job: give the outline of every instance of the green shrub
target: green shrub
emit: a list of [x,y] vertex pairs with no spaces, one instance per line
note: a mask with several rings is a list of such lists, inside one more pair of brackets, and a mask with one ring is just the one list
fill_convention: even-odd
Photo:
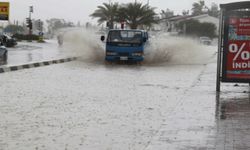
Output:
[[[212,23],[205,22],[203,23],[198,22],[200,21],[194,20],[190,19],[192,20],[188,20],[180,22],[177,27],[179,29],[183,32],[180,32],[184,34],[184,31],[186,35],[191,36],[195,36],[199,37],[202,36],[206,36],[212,38],[216,37],[217,36],[216,33],[216,26]],[[186,33],[184,30],[185,27],[183,26],[186,26]]]
[[15,34],[14,33],[13,38],[15,38],[19,41],[24,40],[30,40],[28,41],[32,40],[36,40],[35,41],[39,40],[39,36],[37,35],[32,35],[34,34],[30,35],[19,34]]

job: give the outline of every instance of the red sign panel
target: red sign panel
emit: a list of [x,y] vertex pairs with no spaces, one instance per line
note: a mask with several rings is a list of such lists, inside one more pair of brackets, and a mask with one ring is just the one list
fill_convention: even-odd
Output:
[[0,2],[0,20],[9,20],[9,2]]
[[239,79],[250,80],[250,16],[230,16],[228,22],[228,37],[226,45],[226,63],[226,78],[230,80],[231,79]]

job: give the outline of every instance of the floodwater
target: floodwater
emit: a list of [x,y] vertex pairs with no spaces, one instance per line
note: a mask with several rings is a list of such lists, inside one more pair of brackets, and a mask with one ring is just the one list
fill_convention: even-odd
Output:
[[46,43],[38,43],[34,41],[32,42],[28,42],[22,41],[24,42],[18,42],[18,46],[17,44],[16,46],[11,48],[7,48],[8,50],[8,59],[6,63],[7,66],[10,65],[29,64],[27,63],[39,62],[47,60],[50,60],[62,58],[69,56],[72,56],[71,53],[67,53],[62,47],[59,47],[56,40],[46,40]]
[[[146,62],[142,65],[105,65],[103,60],[104,52],[103,44],[99,40],[98,35],[78,30],[76,32],[71,32],[66,35],[63,47],[58,48],[56,44],[48,46],[43,45],[40,50],[53,48],[81,56],[81,60],[67,63],[0,74],[0,149],[19,149],[23,150],[40,149],[66,149],[101,150],[189,150],[198,149],[225,150],[245,150],[250,148],[250,112],[249,85],[222,84],[222,92],[216,96],[215,88],[216,66],[216,46],[201,47],[195,40],[163,35],[151,39],[149,47],[146,51]],[[28,57],[24,54],[25,60],[32,61]]]
[[[158,33],[157,36],[151,37],[145,47],[145,58],[144,65],[151,65],[174,64],[204,64],[208,63],[216,52],[216,45],[210,46],[204,46],[199,44],[197,39],[195,39],[180,37],[175,36],[175,37],[162,33],[163,34]],[[100,40],[101,35],[96,33],[96,31],[90,30],[80,29],[76,29],[70,31],[65,34],[65,42],[64,49],[70,50],[74,53],[76,53],[81,57],[82,61],[96,63],[103,63],[104,59],[105,43]]]
[[[64,44],[58,47],[57,40],[46,40],[46,43],[26,42],[19,42],[17,46],[13,48],[8,48],[8,58],[7,65],[12,65],[35,62],[46,60],[56,59],[65,57],[80,56],[81,61],[87,62],[103,64],[105,51],[105,43],[100,41],[100,35],[94,30],[86,30],[82,28],[80,29],[76,28],[65,32],[64,37]],[[181,37],[174,37],[167,34],[157,34],[157,36],[152,36],[148,42],[145,47],[145,60],[143,65],[151,65],[174,64],[205,64],[209,62],[214,54],[216,50],[215,46],[208,47],[199,44],[197,40]]]

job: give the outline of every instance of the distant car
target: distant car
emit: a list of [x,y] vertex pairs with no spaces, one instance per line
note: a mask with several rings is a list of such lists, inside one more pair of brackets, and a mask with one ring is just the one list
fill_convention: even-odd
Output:
[[199,41],[200,41],[201,44],[207,45],[211,45],[212,44],[212,40],[208,37],[203,36],[205,37],[200,37]]
[[5,34],[1,34],[3,35],[0,35],[0,39],[1,45],[8,47],[15,47],[13,46],[17,45],[17,43],[16,39],[11,37],[11,36]]
[[7,61],[8,56],[8,52],[6,48],[4,46],[0,46],[0,63],[3,64],[1,63],[6,63]]

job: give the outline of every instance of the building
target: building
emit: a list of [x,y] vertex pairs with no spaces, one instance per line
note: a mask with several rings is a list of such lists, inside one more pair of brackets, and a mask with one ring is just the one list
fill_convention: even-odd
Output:
[[219,30],[219,19],[215,17],[210,16],[207,14],[204,14],[196,16],[191,15],[187,15],[181,16],[182,15],[174,16],[167,18],[161,19],[160,23],[161,29],[161,30],[169,32],[179,32],[177,27],[180,22],[193,19],[193,20],[197,20],[202,23],[206,22],[216,24],[214,25],[218,28],[216,29]]

